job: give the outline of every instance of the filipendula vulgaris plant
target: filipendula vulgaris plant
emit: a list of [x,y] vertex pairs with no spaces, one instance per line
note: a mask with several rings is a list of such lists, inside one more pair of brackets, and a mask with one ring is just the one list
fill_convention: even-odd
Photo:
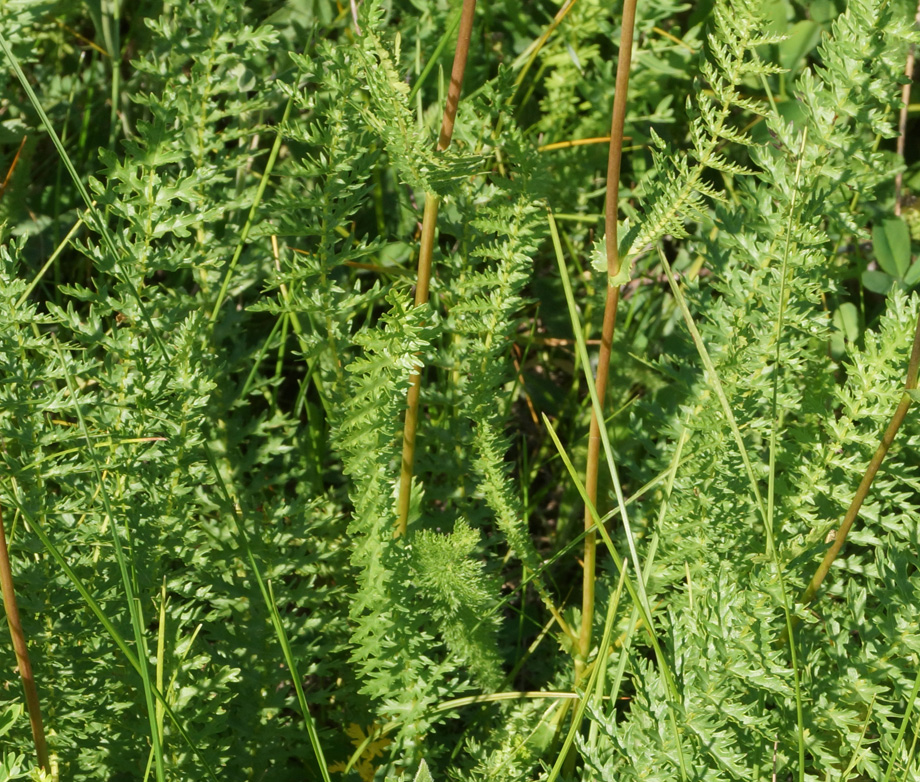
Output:
[[[362,26],[367,33],[350,46],[318,45],[310,55],[295,57],[299,74],[292,100],[305,120],[284,129],[287,136],[305,154],[289,163],[289,170],[309,185],[290,190],[285,187],[273,208],[271,229],[284,239],[275,278],[276,300],[258,305],[289,318],[308,371],[302,396],[309,415],[325,416],[331,431],[331,455],[341,458],[353,509],[348,538],[357,591],[347,609],[353,618],[353,664],[359,675],[347,677],[340,694],[353,704],[347,718],[372,730],[374,701],[387,695],[396,703],[412,700],[414,688],[425,688],[426,678],[421,669],[431,664],[419,654],[431,636],[398,633],[389,593],[402,590],[402,580],[394,577],[392,557],[384,557],[392,538],[392,467],[397,454],[400,411],[405,381],[417,360],[414,355],[426,344],[423,312],[409,312],[400,296],[377,282],[365,288],[345,284],[350,267],[381,247],[383,236],[370,243],[341,236],[366,198],[373,164],[382,153],[371,149],[384,116],[410,130],[414,125],[405,111],[403,90],[395,89],[390,57],[382,48],[369,18]],[[389,131],[393,154],[413,184],[426,183],[430,159],[422,144]],[[382,321],[355,329],[352,322],[374,308],[385,308]],[[371,696],[369,707],[356,708],[357,689],[363,690],[357,704]],[[415,706],[420,712],[431,703],[428,695]],[[385,709],[384,725],[397,712]],[[368,91],[375,104],[368,107]]]
[[[403,292],[376,282],[366,287],[347,284],[349,266],[380,250],[384,236],[369,242],[350,239],[350,220],[367,195],[374,164],[386,151],[405,182],[426,190],[438,165],[418,131],[405,103],[406,91],[375,31],[381,9],[374,6],[361,26],[364,32],[351,47],[320,44],[308,56],[294,57],[300,74],[292,100],[305,120],[285,128],[286,135],[305,153],[290,164],[290,170],[310,183],[277,199],[272,229],[285,239],[274,284],[280,295],[263,307],[289,317],[308,370],[304,403],[322,409],[330,425],[333,454],[341,459],[353,510],[348,533],[356,591],[351,603],[354,679],[344,682],[343,696],[351,692],[351,720],[371,727],[378,709],[383,727],[397,717],[398,734],[410,748],[425,733],[430,705],[454,685],[438,680],[436,663],[428,656],[435,641],[421,613],[414,613],[409,596],[413,593],[405,559],[393,544],[393,490],[398,472],[398,437],[405,384],[432,327],[425,310],[407,310]],[[379,321],[355,328],[353,322],[375,308],[384,312]],[[364,710],[354,705],[369,698]]]
[[[158,778],[213,778],[213,767],[244,775],[310,754],[301,721],[277,717],[293,700],[293,687],[284,681],[266,613],[249,607],[258,598],[234,536],[227,533],[231,515],[213,488],[217,476],[208,457],[209,415],[219,433],[213,446],[229,475],[253,453],[276,457],[281,448],[256,426],[246,452],[220,433],[233,394],[215,395],[216,352],[207,340],[207,318],[228,260],[239,245],[245,211],[256,195],[249,176],[258,153],[257,118],[271,93],[247,94],[247,66],[263,57],[275,33],[243,25],[237,6],[216,2],[174,9],[152,22],[154,48],[137,61],[132,83],[142,108],[124,155],[104,152],[107,175],[91,182],[95,198],[82,219],[94,232],[75,246],[93,265],[89,277],[60,288],[61,304],[49,300],[43,321],[28,313],[26,292],[8,284],[4,295],[25,313],[5,320],[19,349],[4,350],[32,392],[4,409],[4,508],[11,508],[16,545],[56,551],[62,559],[29,558],[21,579],[46,601],[30,618],[33,644],[44,649],[38,675],[63,696],[47,715],[52,745],[68,778],[80,779],[120,773],[141,777],[148,770]],[[241,487],[247,511],[257,506],[278,523],[258,547],[265,560],[284,550],[285,565],[268,572],[280,580],[308,576],[312,554],[304,550],[305,531],[291,531],[290,517],[328,515],[307,503],[270,501],[265,484]],[[239,294],[263,274],[257,261],[271,255],[244,256],[230,293]],[[97,731],[82,718],[88,687],[107,720]],[[298,621],[302,654],[310,654],[316,624]],[[114,751],[147,735],[153,754]],[[283,753],[271,748],[264,732],[292,736]],[[80,646],[87,635],[103,639],[89,655]],[[38,359],[45,361],[42,379],[28,380]],[[166,694],[164,702],[151,697],[153,687]],[[231,718],[240,733],[235,739],[227,729]],[[147,663],[146,673],[136,676],[139,659]],[[150,636],[147,623],[155,617],[157,632]],[[11,276],[16,259],[5,255]],[[54,324],[56,343],[45,331]],[[264,647],[254,658],[245,650]],[[133,649],[124,643],[134,630]]]
[[[664,235],[687,236],[687,217],[700,223],[690,250],[700,253],[712,275],[689,285],[685,294],[701,323],[694,340],[705,368],[689,386],[674,355],[663,363],[683,391],[672,417],[670,442],[684,449],[667,510],[658,531],[659,546],[650,591],[670,597],[667,617],[661,617],[680,688],[681,746],[698,778],[754,778],[778,769],[799,779],[882,774],[906,748],[897,745],[898,719],[914,683],[905,656],[916,652],[915,635],[871,633],[875,645],[844,642],[867,623],[867,588],[838,585],[842,599],[820,609],[821,619],[802,611],[806,626],[793,634],[794,647],[780,642],[795,600],[815,565],[814,553],[843,513],[900,390],[918,304],[894,296],[877,335],[867,334],[864,352],[854,345],[846,384],[841,388],[829,351],[832,308],[839,299],[846,243],[863,235],[866,217],[858,206],[875,201],[888,164],[876,141],[891,135],[906,28],[889,6],[856,0],[837,21],[819,50],[820,64],[797,79],[795,111],[781,114],[771,92],[772,67],[760,61],[757,10],[744,2],[717,6],[706,77],[713,96],[701,95],[689,156],[667,150],[657,163],[667,171],[632,235],[632,252],[640,252]],[[631,658],[633,701],[626,715],[596,709],[601,741],[581,744],[590,768],[601,778],[672,779],[677,772],[673,736],[659,716],[667,699],[661,675],[640,656]],[[888,498],[904,497],[905,466],[894,466],[873,488],[894,516],[887,541],[872,533],[856,537],[867,564],[846,569],[870,575],[890,626],[904,625],[897,613],[913,589],[896,565],[918,534],[908,508],[891,509]],[[865,401],[867,375],[888,404],[875,403],[871,425],[864,430],[847,414],[856,405],[861,425],[871,416]],[[763,116],[769,132],[740,133],[733,117],[737,109]],[[744,166],[732,162],[719,150],[723,143],[744,144],[750,158]],[[723,173],[728,192],[722,193],[697,165],[702,163]],[[742,84],[765,91],[764,102],[734,98]],[[881,560],[892,573],[887,583],[879,573]],[[891,656],[904,662],[878,666]],[[870,504],[866,520],[880,513]]]
[[[389,749],[394,759],[436,751],[419,743],[447,714],[432,707],[458,693],[493,689],[502,681],[494,611],[498,596],[494,578],[484,576],[482,560],[511,548],[534,569],[539,566],[504,464],[504,422],[508,414],[509,348],[524,302],[522,292],[540,233],[537,200],[530,191],[533,153],[516,132],[502,137],[503,150],[513,162],[513,172],[471,177],[496,151],[490,134],[512,85],[505,77],[498,88],[487,87],[474,107],[461,106],[458,122],[459,148],[435,155],[428,133],[421,131],[407,104],[407,88],[398,75],[399,60],[378,37],[380,7],[370,3],[353,46],[319,46],[310,57],[296,58],[302,81],[294,102],[311,120],[285,130],[309,152],[293,165],[313,184],[295,200],[279,200],[276,212],[279,231],[298,252],[282,254],[272,311],[291,313],[302,325],[301,349],[315,381],[314,391],[331,420],[333,449],[342,462],[353,509],[349,532],[356,583],[351,609],[353,660],[361,693],[377,717],[379,734],[395,741]],[[440,234],[452,236],[450,249],[436,249],[431,305],[411,308],[406,284],[375,278],[387,268],[356,274],[365,255],[384,246],[385,236],[370,240],[354,236],[352,220],[371,188],[373,167],[385,165],[395,172],[399,191],[436,192],[446,199],[441,215]],[[399,473],[399,438],[406,383],[412,370],[426,366],[415,486],[407,536],[394,540],[395,488]],[[400,231],[414,231],[415,223],[399,221]],[[363,312],[381,313],[370,323]],[[393,250],[412,245],[393,242]]]
[[[207,507],[200,524],[185,524],[184,531],[195,554],[168,582],[175,614],[189,626],[203,621],[196,664],[220,665],[227,673],[225,707],[214,715],[213,730],[225,719],[246,739],[230,739],[231,730],[218,733],[228,744],[220,763],[240,774],[296,775],[298,766],[311,764],[317,743],[304,727],[303,677],[316,677],[313,699],[327,703],[328,661],[343,629],[334,616],[342,607],[324,611],[338,592],[326,574],[344,564],[333,544],[309,545],[318,524],[331,531],[341,527],[341,515],[316,488],[316,471],[295,420],[279,403],[278,355],[267,378],[259,372],[266,349],[277,345],[259,333],[264,316],[249,313],[241,304],[258,296],[258,283],[272,273],[277,263],[268,234],[253,230],[255,211],[263,197],[280,144],[280,134],[262,124],[261,117],[283,97],[269,85],[259,85],[253,73],[268,69],[278,36],[271,28],[246,25],[243,9],[232,3],[217,2],[171,12],[151,24],[159,45],[138,67],[145,90],[139,102],[147,112],[140,140],[127,145],[129,157],[111,165],[124,202],[143,200],[146,210],[130,211],[124,220],[136,230],[144,261],[167,283],[173,310],[192,310],[202,356],[199,371],[220,372],[224,381],[211,387],[208,422],[197,423],[210,442],[194,451],[200,488],[195,499]],[[306,619],[308,603],[317,613]]]

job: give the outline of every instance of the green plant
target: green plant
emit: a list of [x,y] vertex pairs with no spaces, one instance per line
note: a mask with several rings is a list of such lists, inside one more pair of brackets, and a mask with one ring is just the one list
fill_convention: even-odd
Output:
[[[899,1],[780,3],[728,0],[688,8],[663,0],[638,4],[634,26],[622,7],[586,0],[554,6],[499,0],[464,17],[446,2],[240,4],[232,0],[171,4],[0,3],[4,60],[0,106],[0,276],[0,498],[17,596],[47,725],[52,770],[63,779],[765,779],[913,779],[917,774],[918,435],[907,357],[919,314],[909,224],[892,216],[895,172],[918,166],[890,152],[912,13]],[[2,722],[6,776],[25,775],[31,737],[16,705]],[[855,497],[852,527],[817,592],[799,600]],[[421,391],[413,469],[403,470],[405,398],[416,377]],[[857,489],[899,402],[906,413],[867,492]],[[595,386],[592,345],[601,318],[614,380]],[[436,273],[415,307],[411,287],[422,246]],[[459,25],[469,46],[463,82],[448,73]],[[12,651],[2,647],[4,698],[18,692]],[[456,112],[450,143],[435,144],[448,96]],[[601,538],[596,568],[578,554]],[[611,158],[608,109],[617,97]]]

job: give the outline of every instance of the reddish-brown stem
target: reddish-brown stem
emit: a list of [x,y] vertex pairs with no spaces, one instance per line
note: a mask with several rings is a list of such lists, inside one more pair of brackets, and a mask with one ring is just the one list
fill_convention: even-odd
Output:
[[[888,451],[904,419],[912,401],[910,395],[904,393],[900,402],[863,477],[849,508],[832,544],[799,601],[805,606],[814,599],[833,563],[837,557],[858,514],[884,458]],[[917,388],[917,377],[920,366],[920,316],[918,318],[905,387],[911,389]]]
[[30,720],[38,765],[45,770],[50,769],[49,758],[42,720],[38,695],[28,654],[27,646],[15,598],[14,586],[1,509],[0,510],[0,589],[19,671],[23,686],[26,704]]
[[624,128],[636,9],[636,0],[628,0],[624,5],[620,46],[611,123],[611,143],[608,157],[607,180],[607,198],[605,212],[605,245],[609,275],[614,276],[619,272],[620,262],[618,251],[618,217],[619,185],[624,137],[622,132]]
[[[596,561],[596,535],[593,516],[586,504],[584,515],[585,529],[590,530],[586,535],[583,554],[584,570],[582,604],[582,621],[579,643],[579,651],[582,662],[586,662],[591,642],[592,621],[595,601],[594,577]],[[619,288],[607,284],[607,295],[605,305],[601,342],[595,386],[599,402],[603,404],[606,391],[613,335],[619,298]],[[596,504],[599,469],[600,437],[599,431],[600,423],[596,414],[592,411],[589,432],[585,488],[592,504]]]
[[[407,395],[407,408],[404,425],[400,480],[397,509],[397,522],[394,532],[394,538],[403,535],[407,530],[411,493],[411,483],[413,475],[421,380],[420,372],[413,372],[410,377],[410,388]],[[464,0],[462,10],[448,94],[437,147],[439,151],[446,150],[451,141],[465,70],[471,37],[476,4],[476,0]],[[415,299],[415,305],[420,306],[428,301],[434,242],[439,200],[436,194],[427,193],[424,208]]]
[[0,186],[0,197],[2,197],[12,177],[29,136],[24,136],[2,183]]
[[[636,0],[626,0],[624,5],[611,125],[607,175],[607,195],[605,211],[605,235],[608,283],[596,379],[596,388],[599,404],[603,407],[609,371],[610,359],[620,288],[608,284],[620,270],[617,227],[620,175],[628,88],[636,10]],[[581,677],[591,646],[595,592],[596,532],[590,530],[585,538],[582,607],[582,622],[576,660],[576,677]],[[592,409],[587,458],[585,488],[591,503],[596,506],[600,445],[599,428],[602,424],[597,411]],[[585,529],[592,530],[594,521],[587,505],[584,516]]]
[[476,0],[464,0],[458,34],[448,93],[438,144],[438,149],[443,151],[448,147],[451,141],[467,60],[476,6]]

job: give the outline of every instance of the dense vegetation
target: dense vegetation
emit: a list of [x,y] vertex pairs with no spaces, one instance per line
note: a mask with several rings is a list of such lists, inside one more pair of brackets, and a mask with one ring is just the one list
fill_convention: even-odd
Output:
[[[620,174],[608,183],[608,151],[624,3],[498,0],[477,7],[453,134],[441,132],[461,11],[447,0],[288,0],[284,3],[0,0],[0,503],[16,601],[44,722],[29,721],[12,644],[0,643],[0,780],[217,780],[917,780],[920,726],[920,427],[912,405],[920,356],[920,214],[909,193],[920,188],[915,103],[902,118],[902,90],[915,10],[904,0],[646,0],[637,6]],[[619,297],[606,393],[592,393],[601,319]],[[433,263],[429,300],[412,298],[427,240]],[[619,230],[604,238],[605,197],[619,186]],[[596,510],[591,475],[590,419],[600,413]],[[416,431],[404,427],[409,387],[421,389]],[[38,771],[33,731],[47,740],[47,772]],[[414,462],[405,460],[403,440],[415,438]]]

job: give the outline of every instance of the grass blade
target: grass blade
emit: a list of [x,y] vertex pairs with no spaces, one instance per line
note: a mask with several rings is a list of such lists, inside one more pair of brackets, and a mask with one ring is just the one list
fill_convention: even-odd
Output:
[[314,720],[308,708],[300,677],[281,618],[274,600],[271,584],[266,582],[261,575],[261,570],[250,546],[244,527],[239,504],[232,496],[210,449],[205,442],[205,448],[210,465],[234,521],[239,542],[245,552],[260,592],[270,615],[271,622],[292,678],[298,702],[304,718],[310,742],[320,769],[324,782],[331,782],[328,769]]

